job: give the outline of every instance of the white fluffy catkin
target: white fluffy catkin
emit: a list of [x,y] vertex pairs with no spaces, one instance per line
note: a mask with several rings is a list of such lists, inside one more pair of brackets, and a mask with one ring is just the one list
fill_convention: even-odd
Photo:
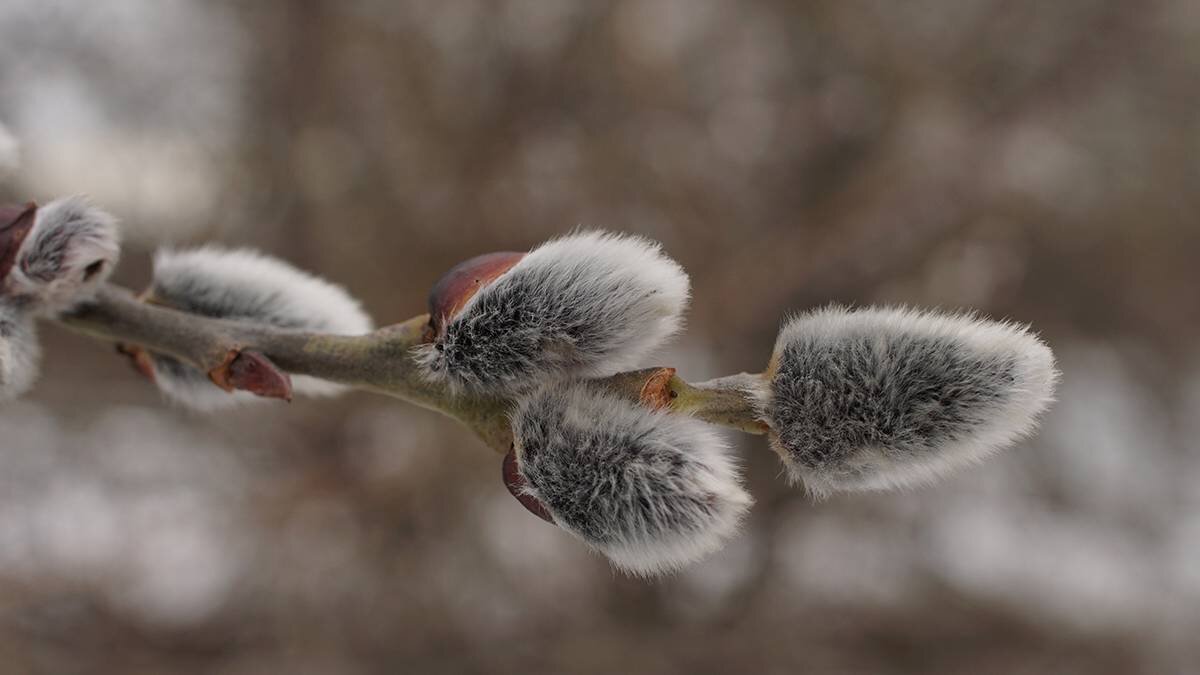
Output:
[[14,399],[30,389],[38,376],[40,352],[34,319],[28,312],[14,306],[4,299],[0,299],[0,403]]
[[90,299],[111,273],[119,258],[120,238],[116,220],[108,213],[91,205],[82,197],[75,196],[58,199],[38,208],[32,228],[19,249],[16,262],[5,281],[5,293],[43,315],[56,316]]
[[651,410],[605,392],[595,382],[577,381],[544,386],[522,400],[513,416],[514,448],[525,492],[540,501],[556,523],[608,557],[618,568],[646,576],[672,571],[719,549],[735,531],[752,500],[740,484],[740,476],[721,438],[705,423],[686,416]]
[[[247,249],[231,250],[213,246],[180,251],[160,250],[155,255],[150,299],[186,312],[211,317],[259,322],[282,328],[339,335],[357,335],[372,331],[372,322],[356,300],[342,288],[298,269],[284,261]],[[156,382],[169,399],[196,410],[213,411],[259,398],[247,392],[228,393],[214,386],[206,374],[173,358],[152,354]],[[292,388],[297,394],[311,396],[332,396],[345,390],[341,385],[306,376],[295,376]]]
[[929,483],[959,467],[972,464],[1030,434],[1052,400],[1058,376],[1052,351],[1024,326],[963,316],[894,308],[846,309],[832,306],[788,320],[779,335],[771,365],[769,391],[763,393],[762,412],[771,429],[770,439],[793,477],[818,496],[837,491],[896,488]]
[[628,369],[679,329],[690,291],[689,278],[679,265],[662,252],[659,244],[640,237],[588,231],[552,240],[531,251],[509,270],[478,291],[447,324],[444,333],[432,344],[419,348],[417,356],[431,378],[444,381],[458,389],[509,395],[529,390],[546,380],[568,376],[599,377]]

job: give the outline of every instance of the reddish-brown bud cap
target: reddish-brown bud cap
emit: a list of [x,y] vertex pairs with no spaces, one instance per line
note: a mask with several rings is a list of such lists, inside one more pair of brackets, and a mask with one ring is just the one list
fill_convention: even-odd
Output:
[[482,288],[506,272],[519,262],[527,254],[515,252],[495,252],[474,257],[457,265],[444,274],[432,288],[429,296],[430,330],[425,337],[430,341],[441,335],[446,323],[453,319],[470,299]]
[[18,251],[34,225],[38,206],[32,202],[23,206],[16,206],[12,205],[0,206],[0,279],[4,279],[8,275],[16,261]]
[[514,449],[510,449],[504,459],[502,468],[505,485],[509,491],[527,510],[545,521],[553,523],[553,520],[545,506],[537,498],[524,493],[525,480],[520,473]]

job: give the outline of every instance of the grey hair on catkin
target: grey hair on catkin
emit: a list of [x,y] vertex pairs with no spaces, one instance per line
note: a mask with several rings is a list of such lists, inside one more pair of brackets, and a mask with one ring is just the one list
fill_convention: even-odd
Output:
[[584,380],[543,387],[521,401],[512,417],[517,464],[526,492],[544,506],[555,522],[609,558],[619,568],[638,575],[649,576],[674,570],[717,550],[736,531],[752,500],[742,486],[738,472],[722,439],[708,425],[687,416],[656,411],[619,398]]
[[443,381],[460,390],[510,395],[528,391],[545,380],[570,376],[601,377],[627,369],[679,330],[689,297],[690,281],[680,265],[662,253],[660,245],[645,238],[594,231],[570,235],[544,243],[470,298],[434,343],[420,348],[416,355],[430,378]]
[[13,306],[7,301],[0,298],[0,403],[12,400],[29,390],[37,378],[39,370],[40,350],[33,316],[27,312]]
[[847,309],[832,306],[788,320],[779,335],[771,365],[769,388],[762,393],[762,415],[771,428],[770,439],[793,477],[819,497],[830,492],[898,488],[930,483],[955,469],[978,462],[1030,433],[1052,400],[1058,376],[1052,351],[1024,326],[980,319],[970,315],[952,315],[897,308]]
[[[280,328],[340,335],[357,335],[372,331],[373,323],[358,302],[342,288],[298,269],[283,261],[248,249],[229,250],[212,246],[187,250],[159,250],[154,257],[153,281],[147,299],[184,311],[208,317],[257,322]],[[202,411],[214,411],[260,398],[246,392],[228,393],[214,386],[206,374],[171,357],[152,355],[156,383],[168,398],[187,407]],[[333,396],[344,391],[344,386],[306,376],[295,376],[292,389],[298,394],[309,396]]]
[[33,226],[18,252],[16,262],[6,280],[5,293],[45,316],[54,316],[68,311],[92,298],[99,287],[107,280],[119,258],[120,240],[116,219],[106,212],[89,204],[83,197],[73,196],[55,200],[37,209]]

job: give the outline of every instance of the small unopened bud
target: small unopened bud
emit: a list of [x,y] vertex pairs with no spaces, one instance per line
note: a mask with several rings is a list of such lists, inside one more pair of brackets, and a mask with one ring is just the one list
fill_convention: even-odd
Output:
[[512,394],[529,390],[547,379],[568,376],[592,377],[612,374],[636,365],[638,360],[677,331],[688,300],[689,280],[680,266],[662,253],[658,244],[639,237],[590,232],[549,241],[525,255],[503,254],[466,262],[469,269],[482,268],[487,274],[469,275],[454,282],[441,282],[433,297],[432,341],[417,353],[429,376],[458,388],[498,394]]
[[119,233],[115,219],[104,211],[90,205],[82,197],[70,197],[56,200],[40,208],[34,206],[32,225],[25,234],[3,283],[4,294],[30,307],[40,314],[52,316],[65,312],[90,299],[111,273],[119,257]]
[[692,417],[649,409],[606,392],[594,383],[575,381],[543,387],[522,400],[513,416],[515,470],[506,470],[506,483],[530,510],[550,519],[608,557],[617,567],[638,575],[651,575],[674,570],[720,548],[737,529],[752,500],[741,485],[738,473],[724,443],[710,427]]
[[1052,351],[1024,327],[974,318],[901,309],[861,309],[826,308],[790,320],[781,331],[769,370],[769,392],[764,393],[763,414],[770,427],[770,439],[793,477],[818,496],[835,491],[883,489],[929,483],[959,467],[972,464],[1028,435],[1052,400],[1057,377]]
[[0,303],[0,403],[13,399],[28,391],[36,379],[39,371],[39,363],[40,351],[34,319],[29,313],[5,303]]
[[[342,288],[298,269],[283,261],[249,250],[234,250],[206,247],[182,251],[160,250],[154,257],[153,283],[144,297],[147,301],[208,317],[257,322],[281,328],[338,335],[358,335],[372,331],[372,323],[357,301]],[[216,410],[258,398],[245,391],[228,392],[214,385],[210,375],[170,357],[150,354],[150,376],[170,399],[192,408],[205,411]],[[293,392],[308,396],[331,396],[345,391],[343,386],[307,376],[291,377],[290,389],[273,373],[260,370],[259,375],[271,375],[272,381],[262,385],[277,397],[286,398]],[[257,355],[243,353],[244,359],[234,362],[230,376],[238,375],[238,362],[248,369]],[[146,356],[139,354],[137,364],[143,372],[147,370]],[[251,373],[240,373],[241,378],[249,378]]]

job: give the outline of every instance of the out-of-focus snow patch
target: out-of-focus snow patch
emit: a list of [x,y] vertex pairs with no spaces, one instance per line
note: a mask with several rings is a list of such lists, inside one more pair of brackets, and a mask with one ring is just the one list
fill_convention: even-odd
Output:
[[0,179],[3,179],[17,170],[20,162],[20,152],[19,143],[3,124],[0,124]]
[[574,603],[585,601],[583,597],[589,587],[588,580],[596,566],[608,564],[598,555],[593,555],[567,532],[528,513],[502,486],[498,479],[491,498],[481,501],[472,510],[476,512],[473,519],[480,540],[497,565],[503,569],[525,599],[549,606],[569,600]]
[[685,568],[680,575],[680,587],[685,593],[674,594],[669,598],[684,617],[702,616],[721,609],[732,598],[751,581],[751,577],[759,570],[764,549],[758,536],[748,528],[744,528],[729,541],[724,548],[695,565]]
[[247,483],[245,473],[225,446],[209,438],[183,429],[160,409],[151,408],[117,407],[105,412],[88,427],[86,441],[96,449],[91,458],[99,465],[97,470],[116,481],[155,486],[165,491],[194,490],[198,487],[218,490],[218,496],[234,498],[250,487]]
[[240,571],[239,546],[231,546],[228,523],[218,515],[220,510],[203,498],[193,495],[178,496],[159,494],[127,506],[123,522],[134,535],[122,555],[122,570],[118,577],[121,581],[109,587],[110,601],[146,622],[167,627],[178,627],[194,625],[212,615],[226,600]]
[[1177,465],[1178,458],[1170,447],[1169,424],[1165,409],[1155,403],[1156,394],[1135,376],[1135,366],[1122,359],[1118,352],[1102,345],[1092,345],[1063,351],[1060,363],[1065,374],[1056,405],[1047,418],[1040,442],[1046,449],[1040,454],[1049,464],[1058,486],[1073,503],[1098,512],[1156,520],[1170,516],[1164,501],[1163,486],[1172,483],[1172,475],[1185,468]]
[[49,588],[89,589],[134,621],[171,628],[193,626],[205,620],[224,604],[245,567],[247,537],[237,512],[245,483],[234,455],[228,448],[149,411],[118,407],[79,428],[31,403],[21,402],[0,410],[0,580]]
[[27,512],[34,545],[43,570],[75,582],[103,582],[104,578],[120,569],[122,554],[132,533],[122,523],[122,506],[99,482],[82,476],[72,475],[53,480],[50,486]]
[[122,214],[122,233],[129,240],[153,245],[193,235],[212,214],[213,204],[217,203],[218,181],[217,169],[204,149],[187,140],[185,134],[146,131],[135,135],[112,130],[101,135],[81,134],[33,139],[26,145],[22,175],[23,181],[38,188],[38,196],[43,199],[66,193],[83,193],[107,208]]
[[798,600],[813,599],[839,603],[866,603],[884,606],[902,604],[919,585],[915,576],[914,558],[916,549],[906,529],[880,530],[878,523],[866,519],[852,518],[834,514],[809,518],[798,512],[781,529],[778,558],[786,564],[784,570]]
[[[65,46],[4,53],[5,112],[11,127],[20,137],[21,195],[41,201],[63,194],[83,193],[122,217],[123,230],[129,241],[154,244],[187,238],[214,221],[222,202],[217,193],[235,167],[229,156],[244,103],[239,93],[249,35],[237,11],[216,5],[175,0],[128,0],[106,3],[21,1],[1,3],[0,19],[10,43],[19,31],[35,25],[37,34],[29,44]],[[0,133],[0,180],[6,164],[5,134]]]
[[972,594],[987,597],[1022,614],[1046,616],[1081,629],[1104,629],[1136,626],[1150,620],[1166,600],[1154,563],[1155,550],[1143,547],[1123,535],[1118,525],[1027,509],[1015,504],[962,503],[949,510],[936,524],[929,553],[929,564],[953,585]]

